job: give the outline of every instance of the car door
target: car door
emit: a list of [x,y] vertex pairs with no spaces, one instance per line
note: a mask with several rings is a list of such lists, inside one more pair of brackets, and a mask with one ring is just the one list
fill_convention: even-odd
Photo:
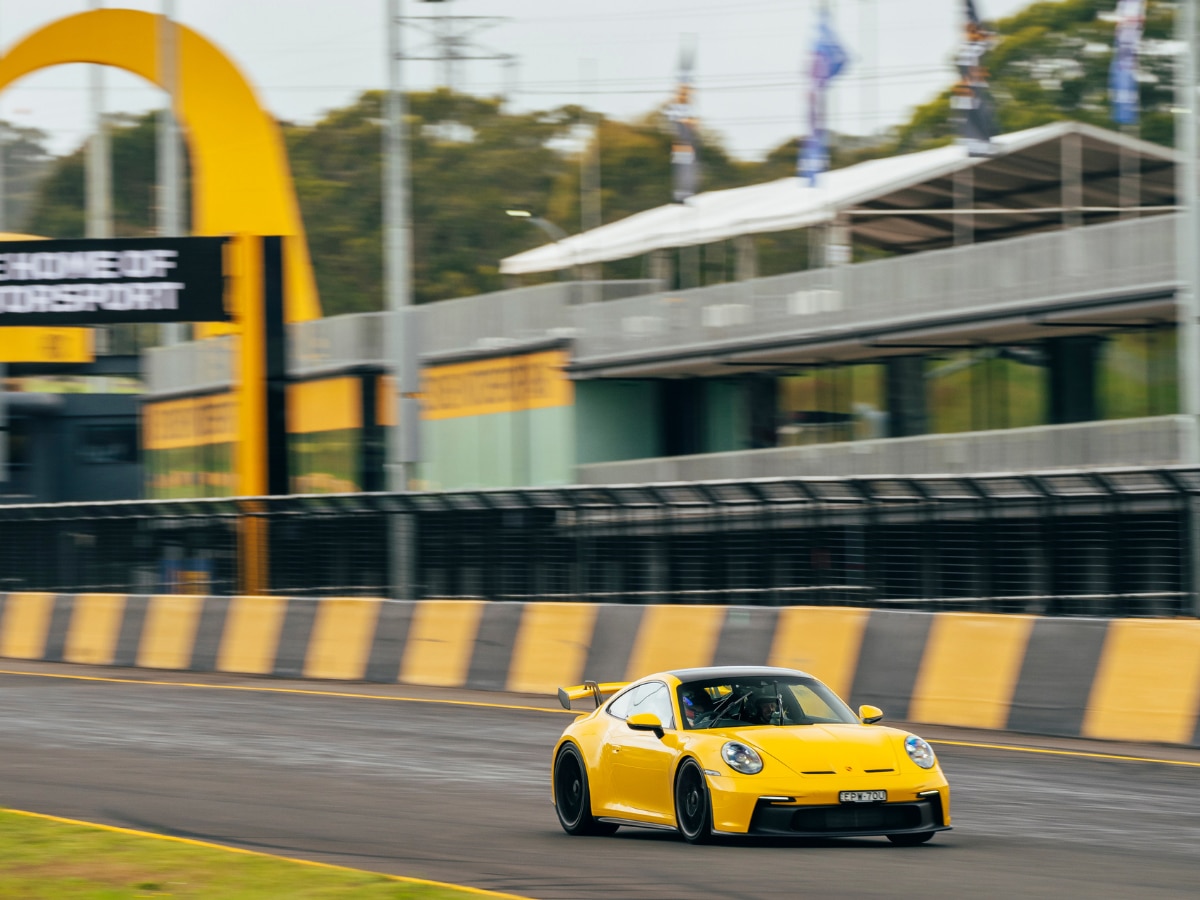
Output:
[[610,731],[614,796],[623,811],[636,817],[666,823],[673,821],[673,804],[671,778],[679,746],[675,718],[667,685],[661,682],[648,682],[630,697],[630,703],[622,710],[626,717],[639,713],[653,713],[663,725],[664,732],[662,738],[650,731],[636,731],[623,724]]

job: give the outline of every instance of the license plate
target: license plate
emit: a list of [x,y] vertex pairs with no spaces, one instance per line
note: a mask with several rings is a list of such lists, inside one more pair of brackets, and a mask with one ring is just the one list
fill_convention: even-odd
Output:
[[865,791],[843,791],[839,792],[839,801],[843,803],[873,803],[884,802],[888,799],[886,790],[867,790]]

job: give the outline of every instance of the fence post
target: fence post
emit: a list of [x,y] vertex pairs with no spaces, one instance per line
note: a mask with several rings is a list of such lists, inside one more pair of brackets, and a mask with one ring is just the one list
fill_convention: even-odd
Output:
[[413,600],[418,599],[415,592],[416,580],[414,576],[417,563],[417,527],[416,516],[412,511],[392,511],[388,516],[390,571],[389,597],[396,600]]

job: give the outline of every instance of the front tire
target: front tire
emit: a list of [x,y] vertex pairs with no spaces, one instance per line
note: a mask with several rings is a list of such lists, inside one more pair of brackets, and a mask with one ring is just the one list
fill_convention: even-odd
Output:
[[586,768],[578,750],[573,744],[566,744],[555,759],[553,779],[555,808],[560,824],[565,832],[572,835],[605,835],[614,833],[618,828],[614,825],[597,821],[591,812],[590,797]]
[[916,846],[930,841],[934,836],[935,832],[892,834],[887,835],[888,840],[894,844],[900,846]]
[[682,764],[676,777],[675,788],[675,810],[678,829],[685,840],[693,844],[708,843],[712,838],[712,821],[710,796],[704,776],[698,765],[693,760],[687,760]]

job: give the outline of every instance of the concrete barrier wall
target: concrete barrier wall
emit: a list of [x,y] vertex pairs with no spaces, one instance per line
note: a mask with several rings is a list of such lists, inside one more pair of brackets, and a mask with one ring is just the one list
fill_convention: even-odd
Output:
[[1200,620],[1050,618],[964,613],[926,613],[822,607],[649,606],[430,600],[408,603],[364,598],[201,597],[163,595],[0,593],[0,657],[112,666],[423,685],[549,694],[560,685],[632,679],[655,670],[715,664],[770,664],[800,668],[817,675],[853,704],[876,704],[895,720],[1066,736],[1200,745]]

